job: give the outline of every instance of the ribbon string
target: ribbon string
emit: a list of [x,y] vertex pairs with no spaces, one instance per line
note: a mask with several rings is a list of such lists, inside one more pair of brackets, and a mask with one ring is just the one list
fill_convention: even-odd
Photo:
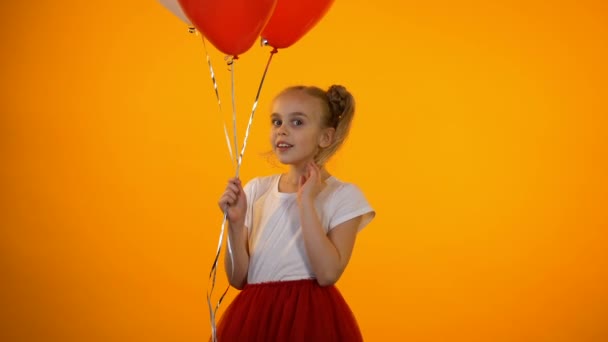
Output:
[[[209,276],[210,286],[207,292],[207,302],[210,315],[212,338],[212,342],[218,342],[217,337],[216,315],[218,310],[230,287],[230,284],[226,287],[214,308],[211,303],[211,299],[215,286],[217,274],[219,257],[221,253],[224,236],[226,234],[226,243],[231,263],[232,273],[230,279],[234,274],[234,262],[231,243],[230,242],[230,234],[226,231],[227,213],[227,207],[224,211],[216,253]],[[273,56],[278,51],[274,48],[271,52],[263,73],[255,98],[249,118],[241,151],[236,162],[236,166],[235,177],[239,178],[243,158],[246,148],[256,109],[257,109],[262,88]],[[235,151],[238,151],[236,124],[236,111],[234,69],[236,58],[232,58],[227,60],[231,73],[232,94],[233,114],[233,134]]]

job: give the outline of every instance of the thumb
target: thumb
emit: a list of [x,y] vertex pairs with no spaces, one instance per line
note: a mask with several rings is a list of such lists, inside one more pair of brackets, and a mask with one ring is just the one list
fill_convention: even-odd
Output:
[[247,200],[247,196],[243,187],[241,183],[239,181],[238,186],[239,191],[238,196],[238,200],[241,201],[246,202]]

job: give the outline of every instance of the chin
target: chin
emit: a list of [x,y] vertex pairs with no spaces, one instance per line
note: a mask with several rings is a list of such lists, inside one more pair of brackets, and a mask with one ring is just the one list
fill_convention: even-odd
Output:
[[288,158],[283,157],[279,156],[277,156],[278,161],[282,164],[287,165],[293,164],[292,163],[292,161]]
[[303,158],[297,158],[299,157],[294,158],[294,156],[288,156],[284,155],[276,154],[276,156],[278,160],[281,164],[293,166],[299,167],[298,166],[306,165],[307,161],[309,160],[313,160],[315,159]]
[[285,158],[279,158],[279,162],[284,165],[287,165],[297,167],[301,166],[304,163],[300,160],[296,160]]

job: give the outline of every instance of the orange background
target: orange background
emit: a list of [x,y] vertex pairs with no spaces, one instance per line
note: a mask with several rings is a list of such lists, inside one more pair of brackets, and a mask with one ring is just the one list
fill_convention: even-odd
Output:
[[[358,183],[378,212],[377,218],[360,234],[352,261],[338,285],[355,312],[367,341],[608,341],[608,118],[608,7],[605,1],[421,1],[337,1],[322,22],[296,45],[277,54],[270,69],[244,161],[243,179],[281,171],[266,160],[269,104],[272,96],[287,85],[344,83],[359,100],[356,121],[347,144],[329,165],[338,178]],[[2,3],[0,94],[1,217],[0,226],[0,341],[205,341],[210,331],[204,294],[222,217],[215,203],[232,171],[201,42],[156,1],[45,1]],[[256,45],[237,62],[236,73],[240,140],[269,50]],[[211,49],[227,121],[230,115],[229,75],[219,53]],[[220,288],[226,284],[222,270]]]

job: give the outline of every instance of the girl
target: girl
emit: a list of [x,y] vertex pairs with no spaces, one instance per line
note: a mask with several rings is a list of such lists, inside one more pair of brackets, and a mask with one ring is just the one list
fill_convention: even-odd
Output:
[[218,325],[217,336],[220,342],[240,341],[362,341],[362,336],[352,312],[335,286],[348,263],[354,246],[357,233],[373,219],[375,213],[360,190],[355,185],[343,182],[328,173],[324,165],[343,143],[348,134],[354,112],[354,98],[343,86],[333,85],[326,91],[316,87],[299,86],[287,88],[276,97],[272,107],[270,140],[273,150],[280,162],[290,166],[288,173],[253,179],[243,188],[239,179],[231,178],[218,204],[228,217],[230,244],[234,255],[225,257],[225,268],[231,285],[241,291],[227,309]]

